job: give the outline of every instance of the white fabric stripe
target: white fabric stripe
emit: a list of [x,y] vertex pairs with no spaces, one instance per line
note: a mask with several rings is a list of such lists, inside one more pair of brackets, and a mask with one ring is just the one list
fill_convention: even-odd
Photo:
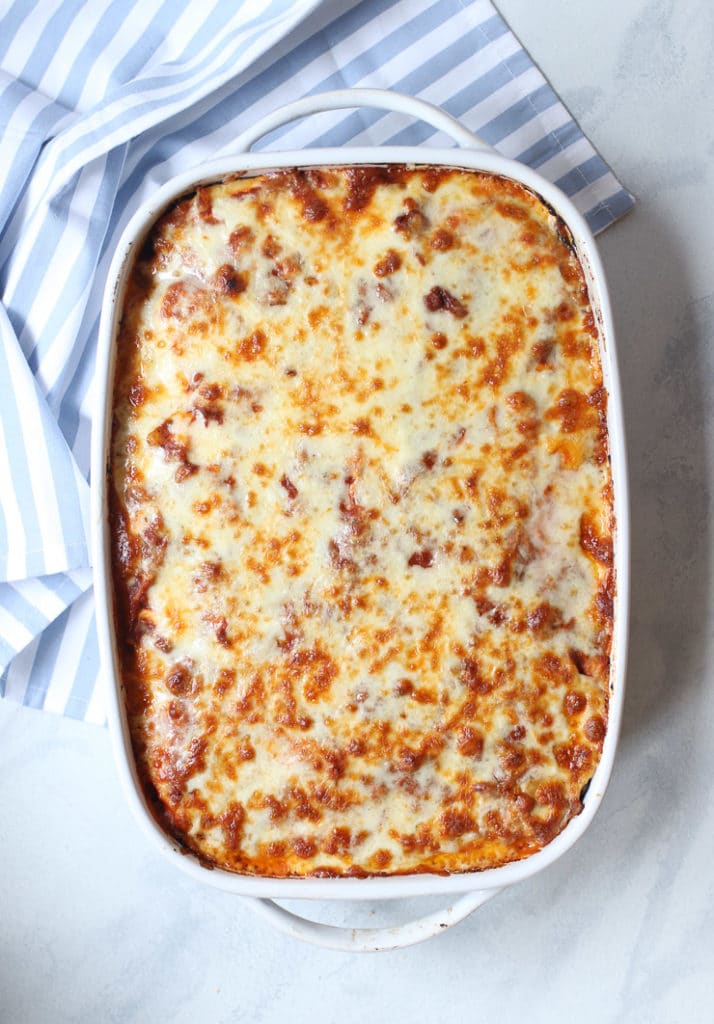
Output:
[[104,689],[103,680],[99,674],[94,682],[90,699],[84,716],[84,720],[90,723],[98,725],[103,725],[106,720]]
[[44,706],[45,710],[60,714],[64,713],[74,682],[84,647],[84,641],[78,643],[76,637],[86,638],[88,629],[93,617],[93,606],[92,593],[88,592],[80,596],[70,609],[66,627],[60,643]]
[[28,628],[5,608],[0,604],[0,637],[14,650],[19,651],[32,641],[33,635]]

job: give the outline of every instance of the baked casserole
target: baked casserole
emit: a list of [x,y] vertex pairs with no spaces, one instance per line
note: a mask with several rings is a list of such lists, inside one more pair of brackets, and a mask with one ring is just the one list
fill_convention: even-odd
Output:
[[476,171],[391,165],[278,171],[203,187],[170,208],[152,228],[127,285],[118,343],[110,472],[115,603],[123,684],[136,763],[150,804],[165,829],[205,863],[241,873],[276,877],[471,872],[524,858],[549,843],[581,809],[581,796],[598,763],[607,725],[614,588],[612,486],[598,332],[583,273],[565,227],[536,194],[504,177]]

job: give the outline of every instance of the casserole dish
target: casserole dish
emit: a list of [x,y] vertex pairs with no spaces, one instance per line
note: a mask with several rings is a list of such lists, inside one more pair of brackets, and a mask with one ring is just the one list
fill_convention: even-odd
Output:
[[[307,98],[274,113],[237,141],[236,150],[244,156],[219,159],[171,180],[132,218],[116,252],[109,277],[101,325],[98,372],[100,401],[93,444],[93,509],[95,584],[100,648],[107,677],[113,682],[109,702],[109,720],[120,770],[131,803],[142,824],[186,873],[241,896],[257,898],[256,908],[294,935],[335,948],[373,950],[410,944],[455,923],[506,885],[531,875],[553,861],[583,833],[601,800],[612,764],[622,704],[627,606],[627,517],[624,449],[612,326],[604,281],[592,238],[580,215],[559,191],[530,170],[497,155],[440,110],[405,96],[371,90],[346,91]],[[617,580],[610,681],[609,719],[600,760],[583,801],[583,809],[547,846],[524,859],[479,872],[447,875],[425,874],[359,878],[276,878],[233,874],[220,868],[209,870],[168,837],[152,817],[140,785],[131,746],[119,668],[112,586],[107,473],[112,406],[108,398],[113,381],[115,344],[127,281],[148,229],[165,209],[187,192],[229,176],[251,177],[282,168],[310,168],[370,165],[425,165],[440,168],[459,168],[507,177],[537,194],[566,225],[586,279],[590,302],[597,323],[604,385],[608,395],[608,421],[615,514],[614,565]],[[308,153],[252,154],[247,151],[259,137],[287,121],[312,112],[358,106],[377,106],[418,116],[452,136],[463,149],[424,151],[413,147],[348,150],[313,150]],[[268,900],[273,898],[388,899],[417,895],[453,895],[466,893],[443,912],[398,929],[343,932],[297,918]]]

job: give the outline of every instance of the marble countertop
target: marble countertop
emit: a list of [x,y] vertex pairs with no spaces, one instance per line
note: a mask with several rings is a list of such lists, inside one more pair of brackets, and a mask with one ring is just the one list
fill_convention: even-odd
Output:
[[[198,886],[165,863],[140,834],[122,800],[105,730],[0,703],[0,1023],[89,1022],[341,1022],[435,1020],[694,1024],[714,1020],[710,994],[714,952],[710,924],[714,911],[714,636],[711,494],[714,458],[714,78],[711,67],[714,9],[706,0],[615,0],[555,2],[500,0],[499,8],[593,141],[639,201],[635,210],[600,239],[618,327],[632,486],[633,568],[631,652],[624,726],[613,780],[599,815],[578,845],[546,872],[498,896],[458,927],[421,946],[375,957],[320,951],[282,936],[249,912],[239,899]],[[404,906],[320,909],[325,920],[381,923],[423,908],[407,900]]]

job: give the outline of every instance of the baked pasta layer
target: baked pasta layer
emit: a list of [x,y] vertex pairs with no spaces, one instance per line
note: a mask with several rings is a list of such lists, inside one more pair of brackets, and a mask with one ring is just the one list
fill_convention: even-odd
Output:
[[475,871],[525,857],[548,843],[581,808],[581,793],[598,763],[607,722],[613,595],[613,517],[604,390],[595,323],[583,274],[566,229],[537,196],[510,180],[483,173],[422,167],[350,167],[283,171],[203,187],[168,210],[151,231],[129,281],[118,340],[111,461],[113,557],[119,644],[135,757],[155,814],[173,836],[206,861],[237,872],[273,876]]

